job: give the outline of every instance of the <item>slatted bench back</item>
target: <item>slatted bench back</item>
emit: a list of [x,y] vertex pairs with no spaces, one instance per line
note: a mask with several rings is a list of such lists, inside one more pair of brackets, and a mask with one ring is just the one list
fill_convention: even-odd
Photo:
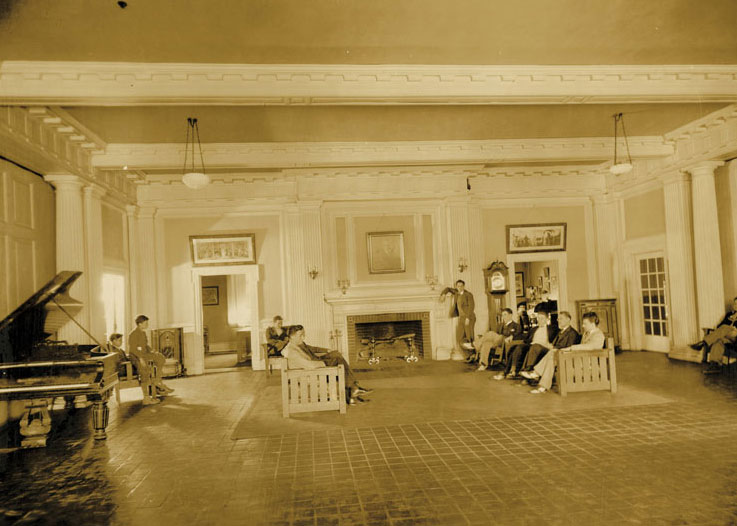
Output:
[[345,377],[343,364],[339,366],[308,370],[283,368],[281,372],[282,376],[282,388],[283,416],[287,417],[292,413],[319,411],[337,410],[342,413],[346,413],[345,386]]
[[596,350],[578,350],[561,352],[557,353],[558,365],[558,381],[560,394],[565,397],[568,392],[580,392],[585,391],[608,390],[614,393],[617,389],[615,358],[612,338],[608,338],[606,349]]

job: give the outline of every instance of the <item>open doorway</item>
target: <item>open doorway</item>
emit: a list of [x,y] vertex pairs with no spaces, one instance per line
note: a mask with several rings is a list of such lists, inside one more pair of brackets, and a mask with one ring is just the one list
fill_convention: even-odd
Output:
[[239,366],[250,365],[250,323],[251,315],[248,302],[242,297],[246,288],[244,275],[203,275],[201,279],[204,362],[205,372],[210,372],[231,369]]
[[541,253],[518,254],[508,255],[508,265],[510,269],[510,277],[514,280],[510,288],[509,299],[514,311],[520,303],[525,303],[531,321],[535,321],[534,311],[536,306],[541,303],[546,302],[545,310],[551,314],[550,323],[557,324],[557,313],[562,310],[571,311],[567,296],[567,261],[565,252],[545,252]]

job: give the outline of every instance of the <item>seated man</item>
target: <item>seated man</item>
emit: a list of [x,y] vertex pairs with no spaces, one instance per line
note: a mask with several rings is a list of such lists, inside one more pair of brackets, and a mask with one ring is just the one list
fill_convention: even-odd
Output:
[[501,320],[499,332],[490,331],[474,340],[474,346],[479,357],[479,364],[478,371],[486,370],[489,364],[490,359],[490,355],[492,351],[502,350],[521,334],[521,329],[519,324],[514,321],[512,309],[504,308],[501,314]]
[[517,306],[517,315],[519,322],[521,330],[521,337],[523,338],[530,332],[531,328],[531,323],[530,318],[527,312],[527,302],[520,302]]
[[538,325],[527,337],[524,342],[512,346],[508,354],[505,371],[494,376],[494,380],[500,380],[506,378],[511,379],[517,377],[518,371],[522,370],[524,361],[529,351],[532,351],[537,356],[544,350],[546,353],[554,334],[550,329],[547,323],[548,322],[547,313],[541,311],[536,313]]
[[314,347],[304,343],[305,333],[303,325],[292,325],[288,329],[289,342],[281,354],[287,358],[288,369],[316,369],[331,366],[343,365],[345,370],[347,398],[350,404],[368,401],[358,395],[371,393],[371,389],[364,388],[359,385],[351,369],[340,352],[336,351],[331,351],[325,348]]
[[289,339],[287,334],[287,330],[283,327],[283,319],[279,314],[273,317],[273,326],[268,327],[265,334],[267,345],[267,349],[269,356],[282,356],[282,351],[286,346]]
[[[606,342],[604,334],[598,327],[599,321],[598,315],[593,312],[586,312],[582,318],[582,326],[584,330],[584,335],[581,343],[559,348],[561,350],[595,350],[604,348]],[[523,372],[522,375],[531,380],[535,380],[539,379],[538,387],[529,392],[533,394],[540,394],[545,392],[551,388],[555,369],[555,364],[554,357],[558,349],[549,353],[535,366],[533,371],[527,373]],[[566,312],[561,312],[560,319],[561,326],[564,322],[570,325],[570,314]],[[577,332],[570,327],[569,336],[573,333]]]
[[725,345],[734,344],[737,339],[737,329],[734,324],[737,324],[737,296],[733,300],[732,310],[728,311],[716,329],[707,334],[702,341],[690,346],[695,350],[700,350],[705,347],[704,357],[708,360],[707,368],[703,371],[705,375],[719,372],[722,360],[725,350]]
[[118,333],[112,333],[109,338],[108,342],[91,350],[91,353],[96,354],[94,353],[105,354],[114,353],[118,355],[117,366],[119,376],[124,376],[126,372],[125,368],[122,364],[125,362],[129,361],[125,351],[122,349],[123,335]]
[[[148,405],[156,404],[160,402],[157,396],[165,396],[175,391],[163,383],[161,376],[166,359],[163,354],[153,351],[148,345],[145,331],[148,327],[148,316],[140,315],[135,319],[136,327],[129,335],[128,340],[129,350],[128,354],[131,361],[136,368],[140,377],[141,387],[144,395],[143,404]],[[156,390],[155,396],[149,396],[149,386],[154,386]],[[155,372],[149,365],[150,361],[156,365]]]

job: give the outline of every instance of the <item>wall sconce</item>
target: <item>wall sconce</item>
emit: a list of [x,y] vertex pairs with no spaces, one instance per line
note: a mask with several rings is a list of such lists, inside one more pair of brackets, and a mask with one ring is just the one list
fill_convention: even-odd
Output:
[[427,275],[425,276],[426,282],[431,288],[431,290],[435,290],[435,286],[437,285],[438,281],[438,277],[433,275]]
[[338,280],[337,283],[343,294],[345,295],[347,291],[350,286],[350,280]]
[[319,272],[315,266],[311,266],[310,268],[309,266],[308,274],[312,280],[316,279],[317,275],[318,277]]
[[460,273],[463,273],[468,267],[468,263],[466,258],[464,257],[460,257],[458,263],[458,269]]

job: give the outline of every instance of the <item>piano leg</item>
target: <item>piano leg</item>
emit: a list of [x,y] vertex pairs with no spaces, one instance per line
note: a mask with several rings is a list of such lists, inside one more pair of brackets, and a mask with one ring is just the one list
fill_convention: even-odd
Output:
[[107,438],[106,431],[105,432],[109,419],[109,409],[107,403],[107,396],[103,399],[93,401],[93,406],[92,410],[94,433],[94,440],[103,440]]
[[45,447],[48,434],[51,428],[51,418],[48,409],[48,400],[44,399],[35,399],[27,402],[26,409],[19,423],[21,435],[24,437],[21,442],[21,447],[26,448]]

